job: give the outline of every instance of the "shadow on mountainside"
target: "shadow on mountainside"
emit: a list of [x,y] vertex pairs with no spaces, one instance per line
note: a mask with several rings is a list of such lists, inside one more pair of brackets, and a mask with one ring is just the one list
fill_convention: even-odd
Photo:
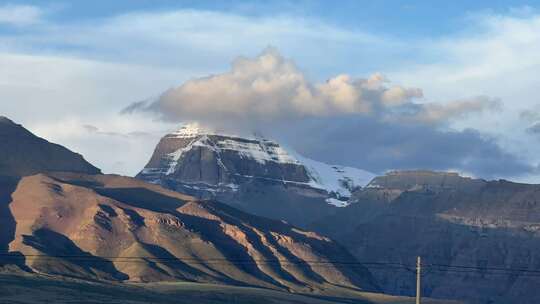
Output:
[[[248,226],[261,231],[273,231],[285,235],[290,236],[300,244],[309,244],[311,248],[315,248],[317,252],[324,253],[328,261],[332,261],[332,266],[341,271],[351,282],[357,286],[361,286],[366,291],[380,292],[380,290],[373,277],[365,266],[359,263],[357,259],[348,252],[345,248],[333,241],[302,230],[280,221],[257,216],[253,216],[222,203],[214,201],[206,201],[205,205],[208,210],[221,218],[225,222],[239,227],[247,236],[252,241],[250,242],[264,254],[266,248],[260,241],[259,236],[249,230]],[[303,275],[311,280],[321,283],[325,281],[315,270],[313,266],[299,258],[285,246],[282,246],[271,234],[267,232],[265,236],[266,241],[291,263],[295,264],[298,270],[303,271]]]
[[35,256],[28,256],[27,258],[34,268],[46,273],[53,274],[57,273],[63,275],[67,274],[74,277],[85,277],[88,275],[93,276],[98,279],[127,280],[128,276],[118,271],[112,262],[103,258],[95,256],[83,250],[65,236],[54,231],[44,228],[40,228],[31,235],[23,235],[23,244],[31,247],[39,251],[43,255]]
[[[4,254],[8,252],[9,243],[14,240],[16,223],[9,206],[12,201],[11,195],[15,190],[17,186],[20,179],[13,177],[6,177],[0,176],[0,221],[1,225],[0,234],[0,254]],[[2,264],[1,259],[0,264]]]
[[[198,277],[204,277],[208,275],[199,270],[190,266],[186,263],[180,259],[175,256],[166,249],[160,246],[154,244],[144,243],[141,242],[141,245],[153,256],[157,258],[159,263],[164,265],[170,269],[177,271],[181,274],[180,278],[186,281],[196,282]],[[155,269],[161,269],[156,264],[156,263],[152,261],[153,265]]]
[[10,205],[12,201],[12,195],[15,191],[20,180],[18,177],[14,177],[0,176],[0,256],[0,267],[11,265],[15,265],[21,269],[28,272],[32,272],[32,270],[25,265],[25,257],[18,252],[9,252],[9,245],[15,238],[16,222],[10,209]]
[[[210,261],[204,263],[209,267],[220,273],[225,274],[221,270],[222,267],[224,269],[229,265],[233,266],[246,273],[260,280],[283,289],[287,289],[287,287],[262,271],[259,267],[257,262],[253,257],[249,255],[245,247],[239,243],[239,241],[226,234],[218,221],[182,213],[178,212],[176,215],[186,226],[190,230],[198,234],[201,239],[207,242],[212,242],[217,250],[222,254],[225,260],[221,261]],[[247,284],[235,282],[239,286]],[[230,278],[232,282],[235,279]]]

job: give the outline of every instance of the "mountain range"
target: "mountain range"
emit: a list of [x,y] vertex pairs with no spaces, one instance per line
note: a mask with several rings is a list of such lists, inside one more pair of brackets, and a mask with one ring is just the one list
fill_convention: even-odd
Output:
[[[186,125],[178,131],[165,136],[158,145],[150,161],[137,178],[174,190],[188,192],[193,196],[214,198],[247,212],[287,222],[335,239],[346,247],[358,260],[371,262],[367,266],[385,293],[414,296],[416,290],[414,269],[416,256],[422,256],[427,266],[423,288],[424,294],[431,297],[461,299],[474,303],[528,303],[540,300],[540,294],[533,288],[539,281],[534,275],[540,270],[540,257],[537,252],[540,245],[540,186],[515,183],[503,180],[493,181],[463,177],[456,173],[418,170],[404,171],[391,171],[380,177],[359,169],[331,166],[310,160],[272,141],[261,138],[248,138],[214,133]],[[379,266],[385,264],[405,266],[395,268]]]
[[422,292],[427,297],[463,300],[467,303],[528,303],[540,301],[540,292],[536,291],[540,266],[540,185],[522,184],[503,180],[489,181],[461,176],[457,173],[417,170],[388,172],[380,177],[360,169],[325,164],[305,157],[274,141],[258,136],[241,136],[211,131],[191,123],[163,137],[148,163],[135,178],[103,174],[80,155],[36,136],[7,118],[0,118],[0,219],[0,273],[27,274],[101,282],[182,282],[255,287],[270,290],[333,296],[367,291],[410,296],[415,294],[415,258],[421,255],[424,269]]
[[102,174],[79,155],[35,136],[21,126],[3,117],[0,129],[2,136],[1,155],[11,155],[3,159],[0,174],[0,212],[2,216],[2,228],[0,232],[0,269],[9,273],[30,273],[88,280],[130,282],[152,282],[175,281],[247,286],[294,292],[319,293],[343,291],[379,291],[378,287],[370,272],[340,245],[329,238],[291,225],[283,221],[269,219],[249,214],[212,199],[203,200],[133,178]]

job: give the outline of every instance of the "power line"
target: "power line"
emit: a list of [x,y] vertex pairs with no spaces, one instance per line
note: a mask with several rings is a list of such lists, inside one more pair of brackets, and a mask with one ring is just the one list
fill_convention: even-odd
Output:
[[523,273],[513,272],[484,272],[472,271],[446,270],[434,270],[434,272],[447,275],[450,274],[458,275],[469,274],[475,274],[481,276],[506,276],[515,275],[521,277],[526,277],[535,278],[540,277],[540,275],[536,274]]
[[[132,256],[103,256],[81,255],[49,255],[37,254],[27,255],[4,253],[0,255],[0,261],[17,260],[28,260],[33,261],[41,259],[46,259],[50,260],[63,259],[71,261],[94,263],[143,263],[147,262],[178,263],[225,265],[274,264],[283,266],[300,265],[306,265],[322,267],[349,266],[362,266],[372,270],[387,269],[401,270],[415,273],[416,265],[409,264],[398,262],[353,261],[325,260],[327,261],[313,260],[260,259],[239,259],[217,258],[172,257]],[[423,264],[422,267],[425,270],[422,275],[425,276],[434,272],[441,273],[464,274],[473,273],[483,275],[516,275],[534,277],[540,277],[540,270],[535,270],[519,268],[486,267],[462,265],[438,264]]]
[[352,266],[360,266],[375,269],[385,268],[406,270],[411,271],[411,266],[406,264],[390,262],[369,262],[347,261],[331,261],[299,260],[269,259],[235,259],[219,258],[205,259],[189,257],[180,258],[174,257],[158,257],[136,256],[101,256],[79,255],[30,255],[8,254],[0,254],[0,260],[30,260],[30,261],[42,259],[48,260],[65,259],[69,261],[96,263],[144,263],[149,261],[154,262],[173,263],[177,262],[182,263],[215,264],[222,265],[226,264],[235,265],[262,264],[275,264],[283,266],[298,265],[307,265],[321,267]]
[[502,271],[506,271],[510,270],[520,272],[532,272],[540,274],[540,270],[534,270],[519,268],[511,268],[491,267],[470,266],[460,265],[455,265],[435,264],[430,264],[431,266],[436,267],[454,268],[463,269],[472,269],[489,270]]
[[95,259],[118,260],[116,259],[135,260],[172,261],[207,261],[242,262],[246,261],[255,262],[278,263],[282,262],[304,264],[339,264],[350,265],[359,264],[382,265],[409,266],[401,263],[375,262],[342,261],[328,260],[329,261],[309,260],[298,260],[294,261],[281,259],[239,259],[217,258],[204,258],[182,257],[160,257],[138,256],[103,256],[81,255],[32,255],[10,254],[0,254],[0,257],[25,259],[26,258],[54,258],[77,259]]

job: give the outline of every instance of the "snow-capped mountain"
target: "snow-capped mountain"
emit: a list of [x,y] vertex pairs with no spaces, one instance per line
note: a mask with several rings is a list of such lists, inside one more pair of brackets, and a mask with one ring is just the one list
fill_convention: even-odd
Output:
[[[188,124],[162,138],[145,168],[136,176],[140,179],[203,198],[214,198],[234,204],[249,206],[248,210],[254,213],[262,204],[275,211],[289,202],[297,207],[304,204],[310,208],[330,208],[346,206],[352,190],[364,186],[374,177],[373,173],[354,168],[330,165],[309,159],[271,140],[258,136],[245,137],[212,131],[195,124]],[[297,212],[310,212],[299,208]]]
[[[284,148],[275,142],[261,137],[254,136],[249,138],[217,133],[203,128],[196,124],[183,125],[179,130],[165,136],[157,147],[154,155],[149,163],[137,177],[160,185],[164,179],[179,177],[187,185],[203,191],[216,192],[229,190],[237,191],[241,183],[251,179],[262,179],[311,188],[325,192],[328,196],[328,202],[337,206],[344,206],[354,189],[365,186],[376,175],[360,169],[342,166],[330,165],[304,157],[297,153]],[[193,172],[188,165],[195,159],[196,153],[209,154],[195,160],[200,164],[206,159],[211,158],[215,163],[215,168],[201,168],[197,172]]]

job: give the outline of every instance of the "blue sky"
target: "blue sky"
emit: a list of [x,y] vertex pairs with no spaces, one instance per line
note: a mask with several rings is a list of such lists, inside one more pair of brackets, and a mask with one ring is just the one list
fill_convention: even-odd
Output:
[[[280,85],[269,95],[245,86],[244,91],[272,106],[286,96],[291,99],[290,88],[308,88],[314,97],[301,105],[284,102],[278,106],[294,106],[294,121],[282,113],[271,113],[275,120],[255,121],[258,128],[276,129],[274,124],[293,126],[298,133],[317,126],[333,125],[320,133],[327,136],[301,141],[281,136],[283,141],[296,142],[295,149],[319,160],[356,166],[379,173],[392,169],[417,168],[458,171],[470,175],[491,178],[504,177],[527,181],[539,181],[537,167],[540,162],[540,101],[536,97],[540,59],[540,1],[339,1],[339,6],[327,1],[9,1],[0,3],[0,112],[28,126],[32,131],[80,152],[107,172],[135,174],[144,164],[160,136],[188,118],[164,115],[186,107],[186,100],[174,99],[171,105],[159,100],[162,93],[177,87],[171,96],[184,98],[190,80],[216,75],[220,76],[196,83],[204,87],[208,96],[229,94],[212,88],[224,83],[242,88],[246,79]],[[235,95],[218,103],[205,104],[202,96],[190,95],[194,103],[208,105],[207,113],[192,112],[193,119],[244,121],[241,127],[253,126],[255,113],[248,111],[254,101]],[[157,97],[155,108],[161,109],[160,116],[143,110],[124,116],[119,112],[131,103]],[[234,117],[216,110],[223,104],[231,104],[240,101],[246,110]],[[250,75],[236,75],[234,71],[246,71],[234,65],[238,58],[247,58]],[[339,89],[350,89],[355,98],[346,109]],[[306,110],[317,103],[329,112],[306,115]],[[401,100],[388,104],[388,93],[404,92]],[[336,139],[336,134],[351,133],[347,142]],[[266,59],[275,63],[270,70],[265,67]],[[295,78],[295,82],[282,83],[283,77]],[[276,52],[264,57],[269,46]],[[376,89],[368,80],[379,79]],[[359,111],[369,104],[372,110]],[[354,152],[340,154],[345,148]],[[321,149],[321,142],[331,143]],[[109,146],[106,152],[98,147]]]
[[474,1],[459,0],[450,2],[435,3],[431,1],[403,1],[391,0],[369,1],[341,0],[337,5],[329,1],[186,1],[162,1],[140,0],[132,1],[128,0],[108,1],[7,1],[8,4],[21,4],[32,5],[57,9],[54,19],[66,21],[90,19],[108,17],[131,11],[161,11],[185,9],[210,10],[250,16],[270,16],[278,14],[293,15],[299,15],[311,18],[317,18],[337,25],[378,32],[412,36],[439,35],[459,30],[461,22],[470,14],[481,12],[496,13],[506,13],[511,9],[533,8],[539,5],[540,1],[514,1],[508,0]]
[[[118,1],[6,1],[4,7],[25,6],[37,8],[35,18],[42,19],[59,27],[67,27],[96,24],[125,14],[164,14],[168,12],[187,11],[215,12],[219,15],[245,17],[254,22],[259,19],[271,20],[275,18],[303,20],[308,23],[313,22],[348,31],[362,33],[389,42],[383,50],[367,47],[361,42],[351,46],[346,45],[338,50],[330,45],[318,45],[323,49],[328,48],[344,61],[330,66],[322,64],[317,68],[308,63],[304,65],[312,77],[325,78],[328,74],[337,73],[342,65],[346,65],[351,73],[366,73],[392,66],[414,63],[430,63],[438,60],[442,55],[435,52],[425,52],[416,44],[452,36],[457,36],[477,31],[474,24],[477,17],[489,15],[524,16],[537,12],[540,1],[458,1],[434,3],[430,1],[365,1],[343,0],[336,5],[328,1],[150,1],[144,0],[132,1],[120,0]],[[33,50],[47,54],[57,52],[102,60],[123,61],[123,54],[119,52],[113,53],[106,47],[101,48],[82,46],[57,39],[41,43],[34,41]],[[4,23],[0,28],[0,33],[10,36],[32,33],[42,34],[39,29]],[[266,44],[280,48],[284,53],[295,52],[299,47],[269,38]],[[211,68],[220,65],[223,69],[230,61],[216,56],[211,59]],[[240,55],[254,55],[259,52],[260,46],[254,46],[251,50],[246,48]],[[152,54],[153,60],[159,60],[160,55]],[[399,41],[400,46],[392,45],[392,41]],[[356,62],[351,64],[350,58],[354,56]],[[296,60],[302,65],[302,57]],[[193,62],[200,68],[201,62]]]
[[154,12],[187,9],[215,11],[250,16],[298,15],[307,18],[316,18],[335,25],[389,35],[412,37],[419,37],[443,35],[462,30],[463,23],[472,15],[480,13],[486,13],[505,14],[513,12],[519,14],[529,10],[533,10],[540,5],[540,1],[514,1],[510,0],[474,1],[459,0],[455,1],[435,3],[431,1],[403,1],[391,0],[369,1],[341,0],[338,5],[328,1],[173,1],[128,0],[108,1],[48,1],[5,1],[4,4],[17,5],[31,5],[51,9],[53,13],[51,17],[59,22],[80,21],[109,17],[127,12],[136,11]]
[[[270,19],[278,17],[306,19],[338,28],[366,33],[389,40],[409,41],[413,43],[455,35],[459,35],[472,30],[468,28],[478,15],[491,15],[498,14],[512,16],[522,16],[537,12],[536,7],[540,6],[540,1],[463,1],[439,2],[435,4],[431,1],[365,1],[343,0],[336,5],[330,1],[153,1],[145,0],[129,1],[125,0],[113,1],[99,1],[7,1],[5,5],[11,6],[20,5],[30,5],[41,9],[42,17],[50,22],[68,27],[74,24],[96,23],[120,15],[132,13],[164,13],[174,11],[204,11],[237,16],[245,16],[254,20],[261,18]],[[411,46],[411,49],[401,48],[394,51],[388,50],[386,54],[362,62],[354,69],[360,72],[378,70],[385,65],[402,64],[412,61],[419,63],[428,63],[437,59],[437,54],[418,54],[418,50]],[[56,45],[50,43],[43,48],[72,52],[75,46],[60,43]],[[26,29],[17,27],[3,25],[0,30],[5,33],[17,34]],[[99,56],[99,50],[94,54],[88,49],[87,56]],[[312,71],[318,76],[331,70]],[[246,54],[254,55],[253,51]]]

